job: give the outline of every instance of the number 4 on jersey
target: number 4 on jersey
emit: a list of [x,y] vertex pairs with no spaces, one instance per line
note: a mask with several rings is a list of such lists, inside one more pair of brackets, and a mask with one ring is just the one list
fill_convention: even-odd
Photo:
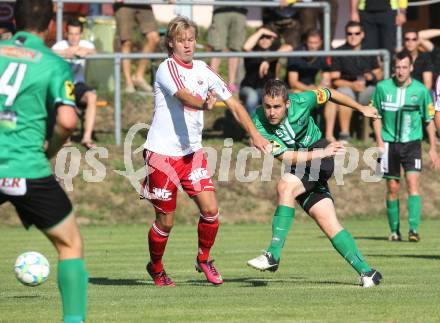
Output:
[[[20,64],[15,62],[11,62],[8,66],[0,78],[0,95],[8,96],[5,103],[5,107],[12,106],[17,95],[24,77],[27,68],[27,64]],[[15,80],[13,84],[9,84],[14,77],[15,75]]]

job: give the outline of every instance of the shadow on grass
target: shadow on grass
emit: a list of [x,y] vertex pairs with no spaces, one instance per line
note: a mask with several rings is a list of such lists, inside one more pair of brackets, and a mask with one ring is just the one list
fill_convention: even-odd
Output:
[[[274,279],[270,278],[264,279],[266,278],[243,277],[239,277],[241,278],[224,279],[224,284],[232,284],[237,283],[243,286],[239,287],[266,287],[271,283],[294,284],[302,283],[321,284],[335,284],[352,285],[352,284],[334,281],[309,281],[305,280],[305,277],[279,278]],[[186,284],[190,285],[199,286],[205,286],[210,284],[205,280],[187,280]]]
[[[235,279],[224,279],[224,283],[228,284],[233,283],[238,283],[245,284],[245,286],[240,286],[243,287],[262,287],[267,286],[269,281],[268,280],[249,278],[237,278]],[[210,283],[203,279],[199,280],[187,280],[184,284],[196,286],[202,286],[211,285]]]
[[388,239],[387,237],[379,236],[381,237],[375,236],[355,236],[354,239],[357,240],[367,240],[384,241],[388,241]]
[[148,284],[148,282],[137,279],[113,279],[105,277],[92,277],[88,279],[90,284],[98,285],[102,285],[123,286],[133,286],[150,285],[154,283]]
[[369,254],[365,256],[377,257],[396,258],[410,258],[428,260],[440,260],[440,255],[393,255],[375,254]]
[[17,296],[8,296],[5,298],[16,299],[23,299],[38,298],[42,296],[40,295],[21,295]]

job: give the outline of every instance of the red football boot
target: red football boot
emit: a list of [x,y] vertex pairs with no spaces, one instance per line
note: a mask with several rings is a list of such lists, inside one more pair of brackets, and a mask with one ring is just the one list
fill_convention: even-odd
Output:
[[209,282],[215,285],[219,285],[223,283],[224,282],[221,275],[216,269],[213,264],[214,260],[203,262],[199,262],[197,259],[196,262],[195,267],[198,272],[203,272]]
[[147,271],[152,278],[156,286],[175,286],[175,284],[171,279],[166,273],[163,269],[162,271],[155,273],[152,269],[152,264],[151,262],[146,266]]

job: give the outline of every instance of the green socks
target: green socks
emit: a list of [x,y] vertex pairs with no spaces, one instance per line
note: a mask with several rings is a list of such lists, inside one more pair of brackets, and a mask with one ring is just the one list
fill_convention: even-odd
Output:
[[388,220],[389,225],[391,233],[392,232],[399,232],[399,200],[397,199],[395,200],[386,200],[386,204]]
[[408,212],[409,230],[412,231],[418,232],[421,216],[421,199],[420,195],[410,195],[408,198],[408,202],[407,206],[408,208]]
[[[407,204],[408,212],[409,230],[412,231],[418,232],[421,216],[421,199],[420,195],[409,195]],[[391,232],[399,232],[399,200],[386,200],[387,213],[389,225]]]
[[333,246],[346,261],[360,274],[368,272],[372,269],[366,262],[363,258],[352,236],[344,229],[338,233],[331,239],[330,239]]
[[83,259],[77,258],[75,259],[70,259],[60,260],[58,264],[58,284],[62,298],[64,318],[64,323],[79,323],[85,321],[86,313],[87,295],[88,273],[86,272]]
[[276,210],[272,222],[272,238],[271,243],[267,250],[267,251],[271,253],[275,259],[275,260],[279,261],[282,249],[293,222],[295,210],[294,208],[282,205],[279,205]]

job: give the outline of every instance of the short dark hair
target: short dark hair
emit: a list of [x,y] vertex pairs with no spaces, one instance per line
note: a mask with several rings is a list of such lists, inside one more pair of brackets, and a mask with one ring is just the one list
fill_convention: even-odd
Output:
[[322,39],[322,36],[321,32],[317,29],[310,29],[306,32],[305,37],[306,41],[309,37],[318,37]]
[[269,79],[265,84],[263,90],[263,97],[268,96],[273,98],[278,97],[282,97],[285,103],[288,99],[288,90],[286,85],[284,82],[277,79]]
[[80,27],[81,33],[83,30],[83,25],[79,19],[77,18],[72,18],[70,19],[69,19],[66,25],[66,28],[70,27],[68,26],[75,27]]
[[411,55],[408,51],[404,49],[404,50],[401,51],[397,53],[396,54],[394,58],[394,62],[396,62],[398,60],[402,60],[406,58],[408,58],[411,66],[413,63],[413,59]]
[[14,13],[17,30],[26,30],[40,32],[45,32],[48,28],[49,24],[53,17],[53,5],[52,0],[17,0],[14,9]]
[[350,22],[349,20],[345,26],[345,31],[347,34],[348,29],[352,27],[359,27],[363,32],[363,29],[361,23],[357,21],[353,21],[351,20]]
[[416,33],[418,39],[418,30],[416,28],[410,27],[406,27],[403,31],[403,36],[404,36],[409,33]]

